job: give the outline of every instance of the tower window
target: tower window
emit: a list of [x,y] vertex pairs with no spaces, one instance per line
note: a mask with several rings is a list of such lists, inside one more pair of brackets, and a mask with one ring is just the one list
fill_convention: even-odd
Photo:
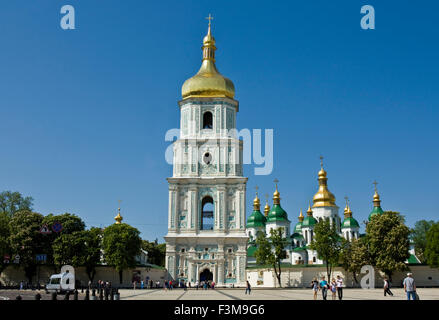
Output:
[[212,129],[213,127],[213,116],[211,112],[208,111],[203,114],[203,129]]
[[201,230],[213,230],[214,214],[214,203],[212,197],[208,196],[207,196],[203,198],[202,202],[201,225]]
[[207,152],[203,155],[203,162],[208,165],[210,164],[212,160],[212,156],[211,153]]

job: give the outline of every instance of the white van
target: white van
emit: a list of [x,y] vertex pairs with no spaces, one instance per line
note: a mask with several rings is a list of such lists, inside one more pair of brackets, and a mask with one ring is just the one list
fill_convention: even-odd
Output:
[[73,292],[75,289],[75,280],[74,269],[69,266],[62,266],[60,274],[55,274],[51,275],[49,281],[46,286],[46,291],[50,291],[59,293],[68,292]]

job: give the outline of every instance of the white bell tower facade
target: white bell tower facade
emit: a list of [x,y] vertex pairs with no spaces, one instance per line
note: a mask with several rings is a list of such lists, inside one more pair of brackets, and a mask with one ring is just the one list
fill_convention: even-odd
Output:
[[243,177],[243,144],[236,134],[236,114],[239,109],[239,103],[234,98],[234,84],[218,72],[215,65],[215,40],[211,34],[210,17],[208,32],[203,41],[203,55],[202,66],[196,75],[185,81],[182,90],[183,100],[179,101],[180,113],[180,137],[173,145],[173,176],[168,178],[169,190],[168,233],[165,237],[166,243],[166,267],[171,280],[195,283],[204,281],[213,282],[218,286],[244,286],[246,281],[245,271],[246,265],[246,250],[248,238],[245,231],[245,200],[247,178]]

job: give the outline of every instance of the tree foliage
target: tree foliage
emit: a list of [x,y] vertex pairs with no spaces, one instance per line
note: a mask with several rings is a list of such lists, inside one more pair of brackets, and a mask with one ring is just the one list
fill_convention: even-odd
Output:
[[331,279],[332,270],[339,262],[340,257],[341,243],[339,237],[335,228],[335,226],[331,227],[330,222],[325,219],[316,223],[314,230],[314,236],[313,240],[310,245],[311,249],[316,250],[318,255],[319,259],[323,260],[326,266],[328,280]]
[[140,252],[142,241],[139,235],[140,233],[137,229],[127,224],[123,223],[119,224],[113,224],[104,229],[103,236],[103,244],[104,258],[107,263],[115,268],[119,273],[120,279],[120,283],[122,283],[122,273],[124,269],[132,268],[136,266],[136,260],[135,258]]
[[287,244],[287,240],[283,236],[283,231],[282,227],[277,229],[270,229],[270,237],[266,239],[265,233],[261,232],[257,233],[256,243],[257,249],[255,253],[257,264],[268,264],[273,266],[280,288],[281,286],[281,261],[286,258],[286,253],[285,248]]
[[84,232],[85,244],[85,251],[83,259],[83,263],[86,269],[86,272],[88,276],[90,281],[93,281],[94,277],[96,273],[96,266],[101,263],[101,253],[103,233],[102,229],[94,227]]
[[387,211],[380,215],[374,216],[367,225],[366,230],[366,239],[370,256],[371,263],[379,269],[388,275],[391,280],[392,274],[396,271],[401,271],[406,270],[406,266],[405,261],[410,257],[409,248],[409,236],[410,232],[409,228],[405,226],[404,221],[397,212]]
[[64,235],[68,235],[72,234],[76,232],[80,232],[85,230],[85,224],[81,218],[77,215],[68,213],[58,215],[50,214],[44,217],[42,223],[48,226],[51,231],[55,222],[61,223],[62,229],[60,233],[53,232],[49,234],[44,235],[44,253],[47,254],[47,264],[53,264],[51,263],[57,264],[54,259],[53,245],[60,236]]
[[9,224],[10,228],[10,233],[9,242],[11,246],[11,250],[12,256],[16,256],[18,254],[20,257],[20,263],[24,268],[26,276],[30,283],[35,274],[37,265],[36,260],[36,254],[44,253],[44,249],[43,235],[39,232],[43,219],[43,215],[26,210],[21,211],[15,212],[11,219]]
[[411,237],[414,242],[416,256],[420,259],[421,263],[425,263],[426,262],[425,258],[424,253],[427,243],[427,238],[426,236],[428,231],[434,223],[435,222],[431,220],[429,221],[424,220],[420,220],[415,223],[415,226],[413,230],[412,229]]
[[4,263],[4,256],[7,255],[11,256],[11,250],[9,238],[10,237],[9,224],[11,218],[10,218],[8,214],[4,212],[0,212],[0,273],[2,272],[7,265],[7,263]]
[[425,258],[428,265],[433,268],[439,268],[439,222],[438,222],[434,224],[433,224],[427,233],[426,237]]
[[370,264],[370,259],[367,248],[367,244],[364,237],[357,239],[353,239],[350,241],[343,239],[342,242],[342,247],[340,253],[340,262],[343,268],[348,272],[352,273],[354,279],[356,283],[358,283],[357,276],[360,274],[362,266]]
[[84,263],[84,258],[86,253],[85,238],[85,231],[76,231],[69,234],[63,234],[56,238],[52,245],[54,262],[58,267],[60,267],[67,264],[76,267],[82,266]]
[[18,192],[5,191],[0,194],[0,213],[4,213],[10,217],[16,212],[25,210],[30,211],[32,210],[33,198],[31,197],[24,197]]
[[142,240],[142,249],[148,252],[148,261],[149,263],[161,266],[165,266],[165,261],[166,245],[165,243],[159,244],[157,239],[154,241]]

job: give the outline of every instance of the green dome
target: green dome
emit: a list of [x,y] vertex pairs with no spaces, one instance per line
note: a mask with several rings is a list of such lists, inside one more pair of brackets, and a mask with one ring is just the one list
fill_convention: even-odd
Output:
[[359,228],[359,226],[358,221],[351,217],[347,217],[349,218],[345,218],[342,225],[342,229],[349,228]]
[[295,227],[294,229],[294,233],[301,233],[302,223],[303,222],[298,222]]
[[310,227],[314,226],[317,222],[317,220],[312,216],[306,216],[304,219],[303,223],[302,224],[302,228],[305,227]]
[[303,236],[301,235],[303,234],[297,233],[296,232],[294,233],[290,236],[290,238],[300,240],[304,240]]
[[255,245],[252,245],[248,247],[247,252],[247,256],[250,257],[255,257],[255,255],[257,248]]
[[268,222],[285,221],[289,222],[288,217],[286,211],[285,211],[281,208],[280,204],[274,204],[268,216],[267,221]]
[[258,210],[254,210],[247,220],[247,228],[252,228],[265,227],[266,219],[266,217]]
[[377,206],[376,208],[375,206],[369,215],[368,220],[369,218],[369,222],[371,220],[372,216],[379,215],[383,214],[384,212],[380,206]]

